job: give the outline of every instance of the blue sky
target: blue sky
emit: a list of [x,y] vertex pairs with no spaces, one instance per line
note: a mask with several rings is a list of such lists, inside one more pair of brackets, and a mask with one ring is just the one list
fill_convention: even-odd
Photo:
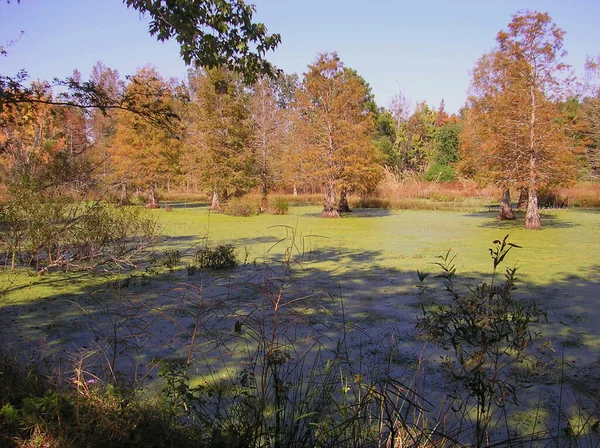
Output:
[[[493,47],[496,34],[509,23],[513,14],[524,9],[548,12],[559,27],[566,31],[564,46],[569,54],[566,60],[580,74],[586,55],[600,54],[600,0],[352,0],[252,0],[257,8],[256,18],[266,24],[270,32],[279,32],[284,43],[268,58],[287,72],[302,74],[319,53],[336,51],[347,66],[354,68],[370,83],[379,106],[387,106],[393,96],[400,91],[413,102],[424,101],[436,108],[444,98],[448,112],[455,112],[464,104],[472,67],[479,57]],[[9,50],[9,56],[0,58],[0,74],[13,75],[20,69],[26,69],[33,79],[65,78],[76,68],[87,78],[95,62],[101,61],[124,76],[149,63],[155,65],[164,76],[184,78],[186,71],[175,42],[159,43],[147,33],[148,21],[124,6],[120,0],[22,0],[20,4],[0,0],[0,41],[4,43],[18,37],[21,30],[25,33]]]

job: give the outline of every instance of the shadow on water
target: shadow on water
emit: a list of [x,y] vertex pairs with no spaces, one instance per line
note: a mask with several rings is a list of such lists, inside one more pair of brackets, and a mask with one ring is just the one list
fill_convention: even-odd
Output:
[[[484,228],[489,228],[509,230],[514,229],[521,228],[524,226],[525,212],[517,211],[515,212],[516,220],[501,220],[497,218],[497,213],[490,214],[490,220],[480,224],[479,227]],[[541,211],[540,216],[542,225],[542,229],[546,228],[551,229],[566,229],[580,226],[580,224],[574,223],[552,214]],[[480,217],[483,215],[481,214],[472,214],[464,216]]]
[[[391,216],[395,214],[392,210],[377,208],[355,208],[350,212],[345,212],[341,213],[341,218],[331,218],[334,219],[341,219],[364,218],[378,218],[387,216]],[[317,212],[303,214],[303,216],[313,218],[322,218],[321,211]]]
[[[287,344],[298,346],[317,339],[331,356],[342,338],[354,352],[356,373],[365,377],[382,362],[391,365],[392,373],[405,380],[422,356],[429,374],[422,387],[427,391],[441,390],[441,353],[430,347],[425,351],[414,326],[424,308],[451,301],[441,279],[431,276],[420,284],[415,271],[384,267],[385,255],[382,251],[321,250],[317,247],[312,254],[293,252],[287,263],[252,264],[225,271],[203,271],[189,277],[181,266],[173,273],[163,272],[136,278],[125,287],[122,282],[90,277],[89,283],[82,282],[68,292],[30,300],[25,303],[10,303],[10,292],[0,300],[0,340],[4,348],[19,352],[24,357],[43,352],[49,361],[67,371],[69,362],[75,362],[87,353],[96,353],[85,358],[85,368],[99,376],[106,375],[113,369],[121,369],[128,376],[140,365],[146,366],[152,379],[157,373],[149,367],[160,360],[185,357],[191,345],[193,331],[200,318],[200,336],[193,346],[199,375],[229,365],[239,365],[256,348],[252,344],[259,330],[283,336]],[[556,350],[556,363],[565,360],[564,375],[572,379],[582,375],[594,384],[600,382],[600,369],[591,368],[600,357],[600,308],[597,304],[600,288],[600,266],[592,265],[587,271],[542,285],[521,282],[515,296],[523,302],[534,302],[547,311],[548,321],[536,324],[535,328]],[[490,272],[458,272],[458,280],[463,291],[491,278]],[[545,379],[526,392],[535,397],[547,392],[549,379]],[[234,244],[272,243],[271,238],[235,239]],[[281,307],[275,330],[275,302]],[[383,353],[387,357],[385,362],[375,359]],[[42,279],[44,285],[52,285],[51,279]],[[600,406],[600,394],[592,401]],[[393,355],[387,352],[391,343],[394,348]],[[234,330],[241,321],[242,332]]]
[[[305,289],[342,297],[346,300],[345,312],[364,312],[375,311],[383,303],[394,303],[397,309],[410,310],[414,317],[414,305],[422,295],[415,272],[385,266],[386,254],[377,250],[351,250],[314,247],[313,252],[303,252],[299,245],[286,254],[284,241],[269,263],[281,276],[285,272],[299,281]],[[161,295],[177,295],[186,290],[188,284],[194,289],[201,280],[209,283],[215,279],[231,278],[237,280],[259,276],[267,265],[260,263],[224,271],[200,271],[200,275],[189,277],[183,267],[187,261],[181,261],[179,269],[174,272],[149,273],[138,272],[128,288],[119,288],[118,281],[101,275],[78,274],[65,277],[59,274],[33,278],[31,282],[9,288],[0,302],[2,321],[10,314],[17,319],[9,326],[22,333],[48,320],[47,309],[51,306],[56,317],[67,310],[56,303],[95,303],[106,299],[108,304],[125,296],[134,296],[143,300],[149,306]],[[599,336],[595,323],[600,321],[600,309],[596,303],[600,287],[600,266],[594,264],[586,272],[566,275],[560,280],[543,285],[520,283],[518,294],[527,300],[535,299],[541,307],[549,309],[550,314],[573,313],[585,316],[585,326],[581,320],[576,321],[579,327],[572,330]],[[40,285],[46,290],[56,288],[58,294],[35,299],[28,299],[26,303],[11,304],[10,294],[21,293],[31,287],[33,292]],[[474,272],[458,272],[459,276],[472,286],[490,277],[490,273]],[[267,237],[247,238],[231,241],[235,245],[273,244],[275,239]],[[428,280],[434,283],[425,289],[437,291],[432,297],[436,300],[445,295],[443,287],[432,277]],[[600,358],[600,338],[597,346],[590,344],[590,359]],[[547,334],[558,335],[562,333],[555,328],[549,326]],[[1,336],[14,341],[6,327]],[[30,334],[28,340],[40,338],[41,334]],[[60,293],[65,284],[70,286],[68,293]],[[423,269],[431,269],[432,264],[424,261]],[[93,320],[93,312],[87,312],[86,317]],[[74,317],[77,313],[72,310],[66,314]],[[36,291],[36,297],[43,295]]]
[[394,215],[395,213],[391,210],[387,209],[375,208],[355,208],[349,213],[343,213],[343,218],[376,218]]
[[207,202],[196,202],[174,201],[164,201],[160,204],[164,207],[162,208],[171,207],[172,209],[189,208],[194,208],[207,207],[211,204]]

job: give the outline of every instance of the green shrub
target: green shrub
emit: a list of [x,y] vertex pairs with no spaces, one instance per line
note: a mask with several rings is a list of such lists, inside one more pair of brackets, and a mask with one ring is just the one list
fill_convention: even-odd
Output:
[[199,267],[204,268],[208,268],[217,270],[220,269],[227,269],[232,268],[238,265],[237,255],[235,249],[232,245],[229,244],[225,245],[219,245],[214,248],[205,247],[197,251],[195,256],[195,260]]
[[556,192],[547,190],[543,190],[538,193],[538,201],[539,207],[550,208],[563,208],[568,207],[569,203],[568,198],[565,197]]
[[287,199],[278,196],[271,199],[270,203],[269,208],[270,213],[276,215],[284,215],[288,213],[289,209],[289,203]]
[[243,197],[245,198],[233,198],[228,201],[222,213],[233,216],[241,216],[245,217],[257,215],[259,214],[260,210],[259,204],[255,201],[251,199]]
[[32,266],[38,271],[88,269],[112,264],[131,265],[134,254],[139,261],[154,242],[160,232],[156,219],[138,207],[117,207],[101,202],[73,202],[67,197],[46,198],[29,191],[19,191],[14,198],[4,204],[0,209],[0,248],[8,257],[7,264],[14,268],[21,264]]
[[174,249],[169,249],[164,251],[163,255],[154,261],[154,264],[158,266],[164,267],[168,269],[172,272],[177,265],[181,259],[181,255],[179,251]]
[[168,411],[161,407],[159,403],[144,399],[121,389],[105,385],[99,380],[88,380],[78,376],[70,379],[69,388],[60,388],[34,369],[20,365],[13,359],[0,351],[0,447],[58,447],[87,448],[116,447],[127,448],[140,447],[157,448],[198,446],[192,439],[192,429],[171,420]]
[[450,182],[455,180],[456,176],[454,170],[451,166],[441,164],[437,162],[434,162],[426,173],[425,178],[427,181],[444,182]]
[[387,209],[391,209],[392,205],[390,200],[374,197],[367,197],[363,198],[360,198],[356,200],[351,200],[351,207],[356,208],[372,208]]
[[[530,386],[529,377],[539,373],[541,364],[536,357],[534,342],[540,335],[529,328],[530,324],[537,321],[544,313],[538,309],[535,303],[524,305],[516,301],[511,294],[515,287],[517,268],[506,268],[504,281],[496,280],[497,269],[511,249],[521,247],[507,241],[508,235],[502,241],[494,240],[494,247],[489,249],[494,264],[490,282],[483,282],[465,292],[457,288],[455,258],[448,251],[437,264],[443,271],[437,277],[442,278],[452,301],[446,305],[438,305],[428,310],[423,308],[423,316],[418,319],[417,327],[421,332],[421,336],[437,344],[445,353],[442,362],[443,368],[449,373],[453,383],[462,387],[457,388],[452,409],[458,409],[472,402],[476,403],[474,418],[475,427],[474,446],[481,447],[487,442],[495,410],[503,407],[508,403],[518,403],[518,392]],[[428,275],[417,271],[421,286]],[[522,374],[526,366],[527,375]]]

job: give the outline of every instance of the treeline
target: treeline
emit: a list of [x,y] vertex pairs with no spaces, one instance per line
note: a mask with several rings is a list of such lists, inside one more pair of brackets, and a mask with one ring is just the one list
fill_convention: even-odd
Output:
[[[280,72],[248,82],[247,77],[225,68],[190,69],[186,80],[165,79],[156,68],[147,65],[123,80],[117,71],[97,62],[88,81],[82,81],[78,72],[58,90],[48,82],[38,80],[23,88],[24,75],[11,85],[11,78],[2,77],[3,98],[0,104],[0,184],[5,198],[23,189],[52,197],[57,195],[92,196],[127,203],[133,193],[145,192],[149,207],[157,207],[155,189],[202,192],[212,199],[212,208],[219,209],[222,201],[259,190],[265,207],[271,191],[325,193],[323,216],[334,217],[345,209],[347,194],[373,195],[385,167],[401,175],[416,172],[433,181],[449,181],[461,176],[519,191],[535,209],[538,193],[581,180],[596,180],[600,174],[600,88],[577,85],[569,78],[562,60],[562,32],[546,14],[528,12],[515,16],[507,29],[497,34],[497,47],[478,61],[472,76],[470,96],[458,115],[446,113],[443,100],[435,109],[421,101],[414,105],[399,93],[387,108],[378,106],[367,81],[341,61],[335,53],[319,55],[302,76]],[[598,61],[588,60],[586,80],[598,74]],[[539,228],[539,215],[528,214],[529,228]],[[502,217],[512,218],[509,208]],[[503,201],[510,206],[510,196]]]

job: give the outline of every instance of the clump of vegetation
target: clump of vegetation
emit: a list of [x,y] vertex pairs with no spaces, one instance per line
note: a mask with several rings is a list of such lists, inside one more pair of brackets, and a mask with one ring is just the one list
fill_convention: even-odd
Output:
[[235,248],[229,244],[224,245],[219,245],[213,248],[206,246],[197,251],[195,255],[195,261],[200,268],[207,268],[216,270],[223,269],[228,269],[236,267],[238,264],[237,254]]
[[[483,282],[465,293],[460,291],[455,283],[455,255],[451,256],[449,251],[437,264],[442,270],[441,277],[453,301],[448,305],[439,305],[431,310],[425,310],[417,325],[424,338],[434,342],[447,353],[443,361],[443,367],[451,376],[453,382],[462,386],[455,396],[454,409],[467,415],[466,409],[474,402],[476,410],[474,444],[478,447],[483,446],[490,437],[489,430],[495,410],[504,407],[506,403],[517,403],[518,393],[529,385],[529,377],[539,369],[540,363],[531,353],[533,343],[538,336],[528,326],[544,314],[534,304],[524,305],[517,302],[512,296],[512,291],[516,289],[516,268],[506,268],[504,282],[496,282],[497,269],[511,249],[521,247],[507,241],[508,235],[502,240],[494,241],[495,247],[489,250],[493,261],[493,271],[490,283]],[[422,273],[418,273],[422,284],[425,277]]]
[[280,196],[276,196],[270,200],[269,209],[269,213],[276,215],[284,215],[288,213],[289,209],[289,201],[285,198]]
[[5,253],[4,264],[14,268],[19,265],[32,266],[40,273],[56,269],[65,271],[77,269],[87,269],[111,263],[133,266],[156,241],[159,235],[159,228],[155,219],[147,215],[140,208],[126,207],[117,207],[101,202],[74,202],[64,197],[51,200],[28,190],[21,190],[15,197],[0,206],[0,247]]
[[188,276],[194,276],[198,270],[198,267],[194,264],[190,264],[186,265],[186,271]]
[[55,384],[33,367],[24,367],[4,353],[0,353],[0,445],[4,447],[71,447],[102,448],[108,446],[128,448],[137,446],[152,447],[193,447],[192,428],[183,426],[169,419],[169,415],[159,402],[151,402],[126,391],[103,385],[99,379],[80,373],[69,379],[69,384]]
[[541,190],[538,195],[538,201],[539,207],[548,208],[564,208],[569,206],[569,199],[556,191],[548,190]]
[[392,205],[391,200],[382,198],[370,196],[368,197],[351,198],[350,203],[351,208],[368,208],[391,209]]
[[440,164],[439,162],[434,162],[430,167],[426,173],[424,178],[428,181],[443,182],[451,182],[456,180],[456,175],[454,170],[451,166],[447,165]]
[[258,215],[260,212],[260,208],[258,203],[250,198],[243,197],[241,198],[233,198],[229,200],[223,210],[223,213],[228,215],[246,217]]
[[173,272],[175,267],[177,266],[181,259],[181,254],[178,250],[172,249],[166,249],[162,255],[154,260],[153,264],[166,268],[171,272]]

